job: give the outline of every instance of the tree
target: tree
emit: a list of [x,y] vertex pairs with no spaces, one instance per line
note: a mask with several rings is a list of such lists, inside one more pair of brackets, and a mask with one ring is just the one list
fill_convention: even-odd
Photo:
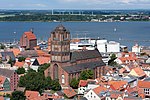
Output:
[[0,45],[0,49],[5,49],[5,45],[1,44]]
[[25,75],[20,77],[19,84],[17,84],[21,87],[25,87],[27,90],[38,91],[41,93],[44,89],[45,87],[45,78],[43,74],[35,72],[30,72]]
[[23,68],[19,68],[16,70],[17,74],[24,74],[25,73],[25,69],[22,67]]
[[10,58],[8,62],[7,63],[11,65],[11,67],[14,65],[15,61],[14,61]]
[[24,57],[19,57],[18,60],[20,62],[25,61],[26,58]]
[[83,80],[92,79],[94,75],[94,72],[91,70],[85,70],[83,71],[82,71],[80,75],[79,80]]
[[50,78],[49,76],[45,78],[45,88],[47,89],[51,89],[52,87],[52,82],[53,82],[51,78],[51,76]]
[[0,60],[0,65],[2,62],[2,60]]
[[33,72],[37,72],[31,68],[29,68],[28,71],[28,73]]
[[60,80],[56,79],[52,81],[52,90],[57,91],[61,90],[61,85],[60,87],[59,81]]
[[16,91],[12,92],[11,100],[25,100],[27,98],[23,95],[25,94],[21,91]]
[[70,83],[70,85],[73,89],[77,89],[78,88],[79,80],[78,80],[75,78],[73,78]]
[[48,63],[47,63],[40,65],[40,67],[38,68],[38,72],[44,74],[44,71],[51,65]]
[[116,66],[117,64],[114,60],[117,58],[115,54],[113,54],[110,56],[110,60],[108,61],[108,65],[112,66]]

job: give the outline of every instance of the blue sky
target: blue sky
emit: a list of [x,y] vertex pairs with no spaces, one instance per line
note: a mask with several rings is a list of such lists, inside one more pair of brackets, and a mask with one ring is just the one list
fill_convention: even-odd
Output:
[[0,9],[150,9],[150,0],[0,0]]

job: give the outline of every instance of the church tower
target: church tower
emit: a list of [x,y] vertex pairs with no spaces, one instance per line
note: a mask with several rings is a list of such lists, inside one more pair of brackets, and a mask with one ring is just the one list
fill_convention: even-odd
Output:
[[66,28],[62,25],[60,25],[56,27],[54,31],[51,32],[51,61],[54,62],[61,62],[61,63],[70,61],[70,32],[66,30]]

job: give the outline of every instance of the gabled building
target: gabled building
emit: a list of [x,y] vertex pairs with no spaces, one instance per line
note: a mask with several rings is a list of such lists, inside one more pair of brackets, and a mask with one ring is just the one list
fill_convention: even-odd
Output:
[[136,62],[138,60],[135,53],[134,52],[130,52],[126,53],[127,52],[121,52],[123,53],[118,53],[117,57],[118,57],[115,61],[119,64],[127,64]]
[[103,87],[104,86],[99,86],[99,87],[92,89],[87,93],[83,96],[88,100],[105,100],[105,92],[107,92],[107,88]]
[[20,39],[20,47],[26,49],[32,49],[30,50],[35,49],[33,48],[37,46],[37,41],[36,37],[32,31],[27,31],[29,32],[24,32],[24,33]]
[[141,92],[142,91],[146,97],[150,98],[150,81],[138,81],[138,85],[137,85]]
[[140,67],[136,67],[132,69],[129,74],[130,75],[137,77],[140,79],[144,78],[145,76],[146,78],[146,74]]
[[51,52],[50,50],[51,56],[51,66],[45,70],[45,76],[51,76],[52,79],[59,79],[59,83],[63,86],[69,86],[69,82],[73,79],[71,78],[78,78],[80,74],[83,70],[89,70],[87,69],[93,70],[94,74],[94,78],[100,77],[101,75],[105,74],[105,64],[102,60],[102,56],[101,55],[97,49],[95,50],[89,50],[77,51],[71,52],[70,49],[70,32],[63,26],[61,25],[57,27],[56,28],[55,30],[51,32]]
[[1,76],[0,74],[0,91],[10,91],[10,83],[8,79],[4,76]]
[[17,89],[17,85],[19,80],[19,77],[17,73],[13,70],[6,69],[0,68],[0,75],[5,77],[9,80],[10,86],[10,90],[13,91]]

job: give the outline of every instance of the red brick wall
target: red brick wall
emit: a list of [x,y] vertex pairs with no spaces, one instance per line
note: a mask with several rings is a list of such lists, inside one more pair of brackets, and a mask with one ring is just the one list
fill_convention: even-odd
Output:
[[30,40],[28,45],[30,46],[28,48],[32,49],[31,50],[35,49],[33,48],[37,46],[37,40],[36,39],[34,40]]
[[13,90],[17,89],[17,85],[18,85],[19,78],[18,74],[14,72],[11,76],[10,81],[10,86],[12,91],[15,91]]

